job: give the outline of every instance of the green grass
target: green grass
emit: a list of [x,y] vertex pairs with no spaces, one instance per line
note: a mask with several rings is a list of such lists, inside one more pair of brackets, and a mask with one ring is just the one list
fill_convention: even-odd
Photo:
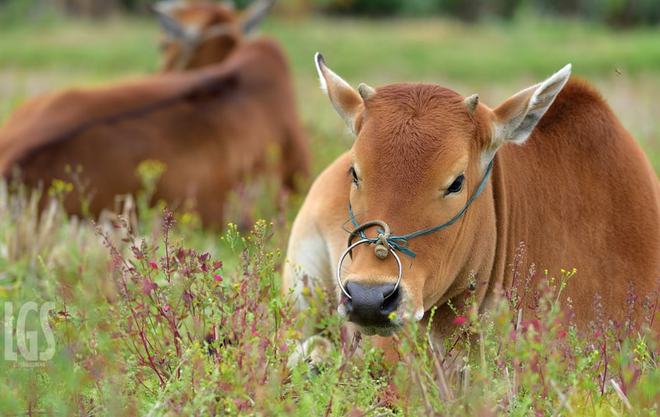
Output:
[[[308,415],[357,416],[424,415],[481,416],[573,415],[578,416],[657,416],[660,381],[657,335],[647,330],[632,334],[603,325],[583,339],[557,322],[559,305],[549,296],[543,299],[540,321],[516,327],[516,307],[503,305],[485,319],[464,311],[468,323],[455,329],[461,348],[454,361],[435,366],[438,355],[425,338],[425,329],[407,328],[401,337],[406,359],[391,371],[383,368],[376,350],[367,349],[362,357],[353,357],[325,300],[316,300],[307,315],[297,316],[278,294],[279,272],[290,223],[301,201],[292,201],[285,219],[280,219],[264,197],[256,214],[273,221],[273,226],[260,222],[252,233],[241,236],[232,228],[222,235],[200,229],[192,215],[180,215],[165,240],[158,209],[142,212],[134,235],[105,221],[99,224],[109,240],[105,244],[89,221],[70,219],[57,206],[39,222],[35,204],[25,193],[0,187],[0,302],[10,301],[16,310],[26,301],[55,301],[56,309],[51,321],[57,348],[55,357],[39,368],[13,367],[13,363],[0,360],[0,415],[139,415]],[[442,20],[393,20],[381,21],[305,19],[269,21],[263,31],[281,40],[290,57],[302,115],[314,152],[314,172],[318,172],[350,145],[351,139],[319,88],[311,56],[318,50],[324,53],[330,66],[353,84],[364,82],[376,85],[397,81],[433,81],[449,86],[466,95],[478,91],[485,103],[494,104],[572,61],[575,73],[594,82],[660,171],[660,112],[655,104],[660,94],[660,29],[619,32],[573,22],[534,20],[507,25],[466,26]],[[126,19],[97,23],[56,20],[38,27],[16,26],[0,31],[0,121],[29,95],[71,85],[103,83],[157,71],[157,29],[151,21]],[[299,336],[302,321],[319,320],[334,345],[324,367],[316,374],[303,365],[288,373],[284,366]],[[218,324],[212,355],[202,341],[212,324]],[[616,392],[610,379],[621,382],[632,411]],[[145,337],[157,362],[149,363],[142,343]],[[555,273],[555,286],[570,273]],[[145,292],[145,284],[157,283],[159,289]],[[175,265],[169,274],[164,266],[169,258]],[[177,325],[171,326],[167,314],[177,317]],[[184,335],[181,340],[173,336],[174,329]],[[130,314],[140,310],[139,320]]]
[[[575,75],[592,80],[603,92],[623,121],[650,155],[656,169],[660,169],[660,135],[654,101],[660,94],[660,29],[652,28],[615,32],[603,27],[570,21],[529,19],[510,25],[493,24],[468,26],[442,20],[387,20],[383,21],[314,19],[268,21],[263,32],[278,38],[288,52],[297,87],[302,115],[315,146],[324,150],[316,155],[316,173],[351,143],[319,90],[311,56],[317,51],[323,52],[330,66],[353,84],[361,82],[377,85],[398,81],[424,81],[440,83],[466,95],[479,92],[484,102],[494,105],[520,89],[546,77],[569,62],[573,63]],[[26,96],[56,88],[77,84],[101,83],[155,72],[158,67],[158,27],[150,20],[118,19],[101,23],[54,21],[39,27],[19,26],[4,30],[0,39],[0,120]]]
[[[513,80],[525,76],[541,77],[571,61],[581,75],[599,77],[612,75],[616,68],[630,75],[660,71],[660,30],[652,28],[615,32],[603,27],[576,22],[532,19],[512,25],[491,24],[479,26],[468,26],[444,20],[387,20],[383,21],[316,19],[292,20],[270,20],[263,31],[278,37],[289,51],[294,69],[301,75],[313,76],[309,57],[318,50],[323,51],[347,77],[369,77],[379,74],[377,82],[389,82],[395,79],[430,80],[445,78],[484,82]],[[152,21],[131,20],[96,23],[55,22],[40,28],[20,27],[4,31],[0,44],[0,66],[5,67],[18,67],[35,70],[60,66],[103,76],[121,75],[148,71],[155,68],[157,52],[154,46],[158,31]]]

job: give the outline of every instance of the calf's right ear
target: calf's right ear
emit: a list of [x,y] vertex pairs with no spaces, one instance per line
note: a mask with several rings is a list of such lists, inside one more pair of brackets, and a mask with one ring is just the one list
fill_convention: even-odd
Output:
[[[326,92],[333,106],[349,128],[354,134],[357,133],[355,123],[357,117],[364,108],[364,104],[363,95],[360,94],[345,81],[326,66],[323,56],[319,53],[315,53],[315,62],[322,89]],[[365,85],[364,90],[372,94],[373,90]]]

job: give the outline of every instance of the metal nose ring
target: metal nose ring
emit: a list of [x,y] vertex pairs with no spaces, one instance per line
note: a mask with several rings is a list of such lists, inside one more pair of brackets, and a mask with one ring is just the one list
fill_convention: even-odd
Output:
[[[346,257],[357,246],[367,243],[373,243],[368,239],[362,239],[348,246],[341,255],[337,266],[336,275],[337,283],[343,294],[350,300],[352,298],[342,283],[341,274],[341,268]],[[403,270],[401,260],[392,246],[388,244],[389,246],[389,252],[393,255],[398,267],[398,276],[394,288],[384,299],[386,299],[395,294],[399,287],[403,274]]]

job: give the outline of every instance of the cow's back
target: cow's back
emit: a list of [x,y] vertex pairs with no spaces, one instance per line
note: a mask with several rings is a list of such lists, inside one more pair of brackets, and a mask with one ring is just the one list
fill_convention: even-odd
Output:
[[[2,167],[5,175],[11,166],[18,165],[22,172],[22,177],[28,184],[48,186],[54,178],[67,178],[66,165],[82,165],[85,177],[93,187],[92,211],[97,212],[104,208],[112,208],[115,194],[135,193],[140,185],[134,170],[142,160],[153,159],[165,162],[167,170],[161,181],[159,197],[171,202],[180,202],[189,197],[197,200],[202,216],[211,223],[220,223],[222,214],[222,201],[229,188],[248,173],[263,166],[269,142],[277,146],[286,140],[291,125],[297,123],[285,60],[276,44],[269,40],[253,41],[239,49],[223,64],[184,73],[155,75],[140,81],[123,84],[110,88],[68,91],[34,101],[18,111],[3,130],[0,141]],[[77,196],[70,196],[67,202],[69,211],[77,212],[80,205]]]
[[85,125],[94,123],[122,112],[140,108],[176,95],[192,87],[191,79],[185,79],[172,74],[125,82],[111,87],[83,88],[74,88],[46,94],[30,99],[12,114],[0,131],[0,172],[4,172],[18,159],[40,147],[59,140],[60,138],[70,136]]
[[494,180],[494,195],[498,221],[498,240],[496,272],[510,281],[513,258],[522,241],[525,247],[527,260],[535,264],[539,275],[543,276],[547,268],[549,275],[560,276],[560,268],[570,271],[575,267],[578,273],[569,280],[565,295],[572,299],[573,307],[581,321],[587,322],[596,317],[601,308],[609,317],[621,317],[625,312],[630,295],[634,293],[641,298],[657,293],[660,274],[660,194],[656,174],[639,146],[623,127],[598,93],[582,81],[570,81],[538,125],[532,137],[523,146],[507,146],[498,153]]

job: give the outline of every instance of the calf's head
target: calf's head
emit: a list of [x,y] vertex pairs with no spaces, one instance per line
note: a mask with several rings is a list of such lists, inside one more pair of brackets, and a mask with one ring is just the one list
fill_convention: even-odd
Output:
[[[346,263],[339,278],[346,292],[341,294],[339,310],[368,333],[389,334],[406,318],[421,319],[430,308],[464,292],[473,285],[472,279],[486,279],[493,261],[495,244],[495,217],[493,200],[487,168],[500,147],[508,143],[523,144],[569,78],[571,66],[566,66],[546,80],[521,91],[493,109],[479,102],[478,95],[464,97],[453,91],[433,84],[394,84],[374,89],[362,83],[356,90],[326,66],[322,56],[317,53],[315,60],[321,83],[335,109],[356,137],[350,153],[351,163],[345,178],[355,223],[360,224],[374,220],[386,222],[393,235],[402,235],[445,223],[462,211],[484,180],[486,186],[457,221],[440,231],[409,239],[406,246],[415,256],[399,250],[403,274],[401,284],[397,286],[397,267],[394,256],[376,257],[373,245],[360,245],[352,251],[352,261]],[[377,228],[365,230],[366,237],[376,238]],[[350,214],[347,201],[346,218]]]
[[192,1],[170,0],[157,3],[153,9],[161,25],[163,31],[162,50],[162,70],[167,71],[191,69],[221,62],[238,46],[245,36],[255,30],[274,4],[274,0],[256,0],[245,12],[239,12],[235,10],[230,2],[215,3],[203,1]]

